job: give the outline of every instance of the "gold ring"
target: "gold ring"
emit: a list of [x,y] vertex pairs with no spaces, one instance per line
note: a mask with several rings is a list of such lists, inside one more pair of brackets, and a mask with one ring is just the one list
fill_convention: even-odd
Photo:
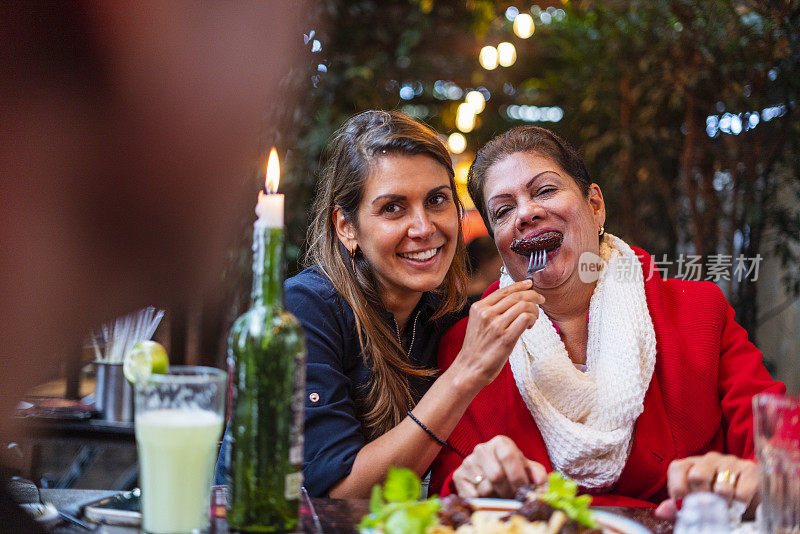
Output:
[[478,486],[484,479],[484,477],[482,475],[478,474],[471,480],[471,482],[474,486]]
[[718,473],[716,477],[715,483],[720,484],[727,483],[732,486],[735,486],[738,478],[738,475],[734,473],[732,475],[731,470],[727,469],[723,471]]

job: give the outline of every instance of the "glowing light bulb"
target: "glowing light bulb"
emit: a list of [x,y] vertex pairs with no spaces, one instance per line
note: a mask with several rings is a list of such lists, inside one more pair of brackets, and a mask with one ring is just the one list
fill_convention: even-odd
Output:
[[462,132],[468,133],[475,127],[475,113],[473,107],[466,102],[459,105],[456,116],[456,127]]
[[464,135],[458,132],[453,132],[448,138],[448,146],[451,153],[455,154],[459,154],[463,153],[466,148],[466,139]]
[[513,24],[513,30],[516,35],[522,39],[526,39],[532,36],[535,30],[534,22],[532,16],[526,13],[521,13],[515,17]]
[[481,92],[477,91],[471,91],[466,94],[465,101],[472,106],[475,114],[481,113],[485,107],[485,98]]
[[502,42],[497,46],[498,56],[498,61],[501,66],[506,67],[513,65],[516,60],[517,55],[516,50],[513,44],[509,42]]
[[479,61],[482,67],[488,70],[494,70],[498,65],[498,52],[496,48],[492,46],[486,46],[481,49],[479,57]]

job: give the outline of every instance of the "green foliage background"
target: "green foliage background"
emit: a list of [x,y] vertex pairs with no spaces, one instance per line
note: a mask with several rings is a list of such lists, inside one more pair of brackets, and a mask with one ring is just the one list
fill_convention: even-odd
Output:
[[[648,0],[515,2],[480,0],[323,0],[309,21],[307,64],[300,65],[286,85],[302,95],[296,108],[280,110],[295,124],[290,134],[266,131],[265,138],[281,150],[285,178],[280,188],[287,194],[289,273],[298,271],[322,149],[330,136],[349,116],[366,109],[404,109],[415,113],[445,135],[454,131],[455,108],[464,100],[444,100],[435,90],[437,80],[454,83],[464,90],[483,86],[492,94],[473,131],[467,135],[469,151],[473,151],[493,136],[521,122],[507,118],[508,105],[560,106],[564,111],[563,121],[542,124],[569,139],[584,154],[592,177],[604,189],[610,218],[605,228],[654,254],[746,255],[775,253],[785,267],[785,288],[793,296],[800,290],[798,243],[800,224],[797,202],[800,197],[800,122],[796,118],[800,87],[800,3],[796,0]],[[721,280],[720,284],[737,309],[737,319],[753,335],[759,320],[755,283]],[[518,48],[515,65],[486,72],[476,61],[481,47],[509,40]],[[730,112],[746,123],[750,112],[759,112],[760,123],[738,134],[707,133],[707,117]],[[515,36],[504,13],[511,6],[535,15],[536,33],[525,41]],[[401,100],[398,89],[407,83],[416,91],[413,100]],[[783,111],[767,122],[762,111],[769,108]],[[545,24],[541,12],[555,15]],[[249,259],[239,261],[241,268],[249,268]]]

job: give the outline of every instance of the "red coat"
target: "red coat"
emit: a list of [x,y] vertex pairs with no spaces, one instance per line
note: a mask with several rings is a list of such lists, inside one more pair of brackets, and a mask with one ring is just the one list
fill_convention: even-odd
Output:
[[[748,339],[746,331],[734,321],[734,310],[714,283],[659,278],[648,253],[634,247],[646,273],[655,273],[645,283],[646,299],[656,334],[657,352],[654,374],[644,400],[644,410],[637,420],[630,455],[613,493],[595,497],[595,504],[635,506],[627,497],[657,503],[666,498],[666,476],[669,463],[675,459],[717,451],[749,459],[754,456],[752,406],[751,401],[754,394],[764,391],[783,393],[786,386],[771,379],[762,362],[762,354]],[[497,378],[476,396],[450,436],[449,441],[458,451],[468,455],[476,445],[499,435],[511,437],[526,457],[552,469],[543,439],[517,388],[510,366],[507,362]],[[431,492],[452,492],[451,475],[463,460],[456,454],[444,448],[432,465]],[[439,366],[443,371],[452,363],[462,346],[468,321],[464,319],[451,328],[440,341]],[[497,282],[487,290],[487,295],[498,288]]]

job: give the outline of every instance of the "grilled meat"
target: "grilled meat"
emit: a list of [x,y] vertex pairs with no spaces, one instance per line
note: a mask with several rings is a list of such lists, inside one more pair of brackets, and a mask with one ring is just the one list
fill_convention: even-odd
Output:
[[474,508],[465,500],[454,494],[452,494],[440,499],[440,508],[438,512],[439,521],[443,525],[450,526],[455,529],[462,525],[470,524],[472,515]]
[[511,250],[518,254],[529,257],[531,253],[537,250],[542,249],[549,251],[553,250],[560,246],[563,240],[563,233],[556,231],[548,231],[539,234],[532,237],[515,240],[510,245]]

